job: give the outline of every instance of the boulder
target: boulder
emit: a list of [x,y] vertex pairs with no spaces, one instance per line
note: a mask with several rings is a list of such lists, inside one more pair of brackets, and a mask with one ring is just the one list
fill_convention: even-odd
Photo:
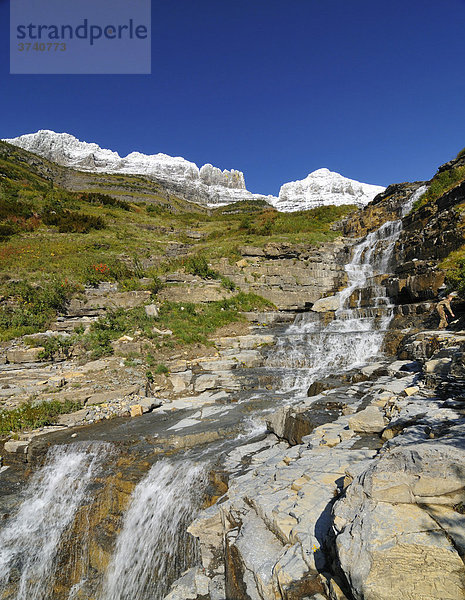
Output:
[[[336,539],[336,547],[339,559],[355,597],[365,600],[390,600],[394,599],[417,600],[461,600],[465,597],[464,566],[459,555],[440,526],[423,510],[415,505],[394,505],[383,502],[377,503],[357,497],[357,501],[351,504],[350,522],[346,525],[344,519],[338,520],[339,508],[334,509],[336,529],[342,525]],[[349,503],[354,501],[351,496]]]
[[29,443],[28,441],[11,440],[4,443],[4,451],[9,453],[18,454],[27,454]]
[[42,351],[44,351],[44,347],[38,346],[40,347],[26,348],[16,348],[7,350],[6,354],[6,358],[9,363],[21,363],[36,362],[40,360],[39,356]]
[[377,406],[370,406],[359,412],[354,414],[350,417],[348,422],[349,428],[356,432],[365,433],[379,433],[383,431],[386,425],[383,413]]
[[143,409],[141,405],[139,404],[135,404],[131,406],[130,407],[130,416],[133,417],[142,416],[143,414]]
[[153,318],[157,318],[159,315],[158,307],[154,304],[149,304],[144,307],[146,315],[149,317]]
[[180,393],[188,390],[191,386],[193,374],[191,370],[187,370],[183,372],[176,373],[170,374],[170,380],[172,384],[174,393]]
[[339,296],[335,295],[330,296],[317,300],[312,306],[311,310],[315,312],[320,312],[335,311],[339,309],[340,305],[340,301]]
[[333,511],[333,525],[336,536],[335,545],[340,564],[352,589],[354,598],[368,600],[390,600],[395,597],[410,600],[457,600],[465,598],[465,567],[458,551],[463,545],[463,519],[458,515],[454,516],[452,508],[465,500],[465,443],[456,437],[442,441],[433,441],[395,447],[370,464],[348,487],[345,495],[335,505]]

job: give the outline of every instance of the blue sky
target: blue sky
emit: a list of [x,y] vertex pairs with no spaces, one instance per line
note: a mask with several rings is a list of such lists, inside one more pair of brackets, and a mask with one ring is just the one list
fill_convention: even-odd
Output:
[[360,181],[385,185],[394,182],[430,178],[438,165],[452,158],[465,144],[465,0],[268,0],[177,0],[152,2],[152,75],[9,75],[8,53],[9,31],[7,0],[0,0],[0,137],[10,137],[43,129],[63,130],[124,154],[134,151],[182,156],[200,165],[209,162],[219,167],[243,170],[250,191],[277,194],[281,183],[301,178],[323,166]]

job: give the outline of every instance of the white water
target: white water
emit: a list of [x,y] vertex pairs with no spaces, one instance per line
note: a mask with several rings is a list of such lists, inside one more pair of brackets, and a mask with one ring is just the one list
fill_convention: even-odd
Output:
[[46,463],[32,478],[25,491],[24,498],[17,512],[0,532],[0,597],[4,597],[3,593],[11,580],[15,591],[14,596],[7,596],[19,600],[45,600],[52,597],[52,584],[56,570],[62,542],[78,510],[85,501],[89,486],[93,481],[110,449],[107,444],[92,444],[75,444],[68,446],[55,446],[49,452]]
[[[158,600],[164,596],[171,581],[196,561],[196,546],[186,531],[187,524],[193,520],[206,485],[208,459],[198,463],[188,460],[162,460],[155,464],[147,475],[135,488],[131,502],[124,516],[121,530],[99,594],[98,600]],[[390,273],[394,248],[402,230],[402,224],[400,220],[387,223],[367,236],[354,247],[351,261],[345,266],[349,285],[338,294],[340,303],[335,320],[324,327],[320,326],[318,314],[309,313],[300,317],[288,328],[269,362],[270,366],[286,368],[283,390],[295,389],[301,392],[318,377],[347,370],[365,363],[379,354],[384,334],[394,314],[383,287],[377,283],[377,275]],[[75,445],[54,448],[49,455],[47,463],[32,479],[17,513],[0,532],[0,597],[4,597],[10,581],[14,581],[14,600],[48,600],[53,597],[53,584],[62,542],[79,509],[85,502],[91,484],[108,452],[106,445],[92,445],[86,447]],[[264,432],[263,422],[251,417],[240,439]],[[86,583],[84,579],[70,589],[68,600],[81,598]],[[425,189],[416,191],[405,209],[404,213]],[[369,300],[362,300],[361,292],[368,289]]]
[[169,579],[173,580],[194,563],[196,556],[193,540],[186,532],[187,525],[192,521],[198,508],[197,504],[205,487],[206,477],[206,465],[197,464],[188,460],[180,461],[170,461],[165,459],[160,461],[153,466],[147,476],[137,485],[130,505],[125,516],[122,530],[118,538],[114,554],[108,569],[100,600],[156,600],[162,598],[167,590]]
[[[351,261],[345,265],[348,282],[347,287],[337,294],[339,301],[339,307],[335,314],[335,319],[323,328],[316,313],[308,313],[298,317],[279,341],[276,350],[268,361],[268,365],[277,367],[285,365],[289,370],[283,377],[282,391],[296,390],[302,391],[318,378],[327,375],[349,370],[365,364],[380,353],[385,333],[393,317],[393,308],[386,294],[385,288],[377,283],[377,276],[389,274],[392,267],[392,259],[395,246],[402,231],[402,219],[385,223],[377,230],[370,233],[354,247]],[[413,194],[403,208],[402,217],[408,213],[416,199],[420,197],[427,188],[421,187]],[[362,306],[362,291],[370,294],[369,306]]]

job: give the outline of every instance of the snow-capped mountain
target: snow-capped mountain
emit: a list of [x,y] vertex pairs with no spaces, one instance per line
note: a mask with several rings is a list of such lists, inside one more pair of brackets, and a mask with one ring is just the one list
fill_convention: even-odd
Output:
[[279,211],[307,210],[318,206],[330,204],[334,205],[351,204],[363,206],[370,202],[376,195],[384,191],[385,187],[362,183],[346,178],[341,175],[326,168],[322,168],[310,173],[304,180],[286,183],[281,187],[278,199],[272,203]]
[[165,154],[146,155],[138,152],[133,152],[122,158],[117,152],[102,148],[94,143],[83,142],[68,133],[58,133],[48,130],[41,130],[36,133],[24,135],[5,141],[37,154],[63,166],[70,167],[78,170],[105,173],[120,173],[146,176],[160,180],[174,192],[188,200],[211,206],[223,205],[243,200],[263,199],[282,211],[302,210],[325,204],[353,204],[364,205],[373,199],[384,188],[354,181],[325,169],[320,169],[312,173],[305,180],[284,184],[281,188],[279,197],[255,194],[247,190],[243,173],[236,170],[222,170],[207,163],[201,167],[180,157],[172,157]]

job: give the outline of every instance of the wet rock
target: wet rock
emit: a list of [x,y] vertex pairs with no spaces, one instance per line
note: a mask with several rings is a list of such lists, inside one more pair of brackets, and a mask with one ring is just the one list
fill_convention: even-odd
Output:
[[329,296],[316,301],[312,306],[311,310],[315,312],[320,312],[335,311],[339,309],[340,305],[340,301],[339,296],[335,295],[333,296]]
[[190,569],[179,579],[175,583],[167,596],[165,596],[164,600],[206,600],[209,595],[209,587],[210,581],[208,577],[203,574],[200,568],[196,567]]

